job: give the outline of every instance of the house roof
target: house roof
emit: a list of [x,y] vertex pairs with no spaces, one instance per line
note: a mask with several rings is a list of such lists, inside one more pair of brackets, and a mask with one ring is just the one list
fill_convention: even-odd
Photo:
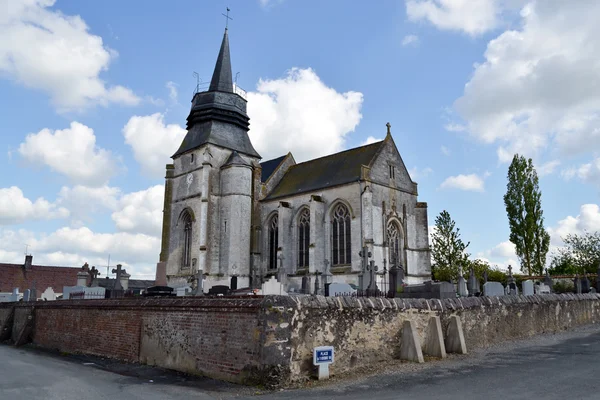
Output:
[[283,162],[287,155],[284,155],[277,158],[270,160],[262,162],[260,164],[262,168],[261,179],[262,183],[266,182],[275,171],[279,165]]
[[264,200],[270,200],[281,197],[289,196],[357,181],[361,178],[361,167],[364,165],[369,165],[380,149],[384,141],[380,141],[375,143],[351,149],[327,156],[311,160],[291,166],[280,182],[275,188]]
[[31,289],[35,281],[35,286],[38,296],[50,286],[57,293],[62,293],[64,286],[75,286],[77,283],[77,273],[81,271],[81,268],[69,267],[47,266],[32,265],[26,269],[23,264],[14,264],[0,263],[0,292],[11,292],[15,288],[19,288],[19,292],[23,292],[27,289]]

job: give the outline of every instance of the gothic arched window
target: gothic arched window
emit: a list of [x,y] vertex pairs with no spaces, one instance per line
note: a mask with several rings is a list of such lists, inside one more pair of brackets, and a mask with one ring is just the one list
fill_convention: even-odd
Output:
[[189,212],[185,210],[181,218],[183,230],[182,231],[182,236],[183,250],[181,264],[181,269],[189,269],[191,265],[191,259],[192,237],[192,228],[193,220]]
[[390,265],[402,266],[402,255],[401,251],[402,247],[402,236],[401,229],[397,222],[393,221],[388,224],[387,233],[387,238],[389,249],[389,255]]
[[351,260],[351,239],[350,214],[347,207],[343,204],[339,204],[334,209],[332,213],[332,253],[333,265],[339,265],[350,264]]
[[304,209],[300,214],[298,221],[298,267],[309,267],[309,255],[310,233],[310,212],[308,209]]
[[277,269],[277,260],[278,238],[278,216],[276,213],[270,220],[268,226],[268,243],[269,263],[268,265],[269,269]]

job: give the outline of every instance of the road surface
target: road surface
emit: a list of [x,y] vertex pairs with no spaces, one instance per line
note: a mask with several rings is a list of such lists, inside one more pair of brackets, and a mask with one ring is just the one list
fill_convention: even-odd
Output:
[[115,399],[187,399],[253,399],[257,400],[280,399],[304,399],[385,400],[486,399],[490,400],[509,399],[600,399],[600,326],[590,326],[577,331],[539,337],[525,341],[508,343],[489,350],[475,352],[466,356],[455,356],[448,360],[419,365],[403,364],[381,375],[358,379],[335,380],[317,388],[272,392],[256,396],[257,390],[184,375],[143,366],[134,366],[100,361],[83,357],[66,357],[26,348],[18,349],[0,344],[0,399],[46,400]]

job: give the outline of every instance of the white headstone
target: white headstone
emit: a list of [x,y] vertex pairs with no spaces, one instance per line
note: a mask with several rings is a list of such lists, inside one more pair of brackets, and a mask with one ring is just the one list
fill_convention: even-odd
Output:
[[459,296],[463,297],[467,297],[468,295],[468,290],[465,278],[461,276],[458,279],[457,285],[458,287],[458,292]]
[[52,301],[56,300],[56,295],[52,288],[53,287],[49,287],[42,293],[41,297],[43,300]]
[[351,295],[351,294],[356,292],[356,290],[352,288],[349,284],[345,283],[331,283],[329,286],[329,296]]
[[31,292],[30,289],[26,289],[23,295],[23,301],[26,302],[31,301],[30,296]]
[[288,294],[284,289],[282,284],[273,276],[267,281],[262,284],[262,295],[288,295]]
[[522,282],[522,294],[527,296],[534,295],[534,285],[533,281],[529,280],[527,280]]
[[19,301],[19,290],[18,288],[14,288],[11,297],[10,295],[10,300],[11,302],[15,302]]
[[488,281],[483,286],[483,290],[484,296],[504,296],[505,294],[504,288],[502,284],[500,282],[496,282]]
[[551,290],[549,286],[545,284],[541,283],[538,285],[534,285],[534,289],[536,294],[550,294],[551,292]]
[[192,290],[193,289],[189,286],[184,286],[186,287],[182,287],[176,288],[176,295],[179,297],[187,296],[191,294]]

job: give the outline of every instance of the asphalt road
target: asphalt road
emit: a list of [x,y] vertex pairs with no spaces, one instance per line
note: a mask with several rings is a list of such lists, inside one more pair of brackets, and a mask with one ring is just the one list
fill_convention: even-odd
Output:
[[255,396],[256,390],[142,366],[130,366],[122,364],[107,364],[82,357],[65,357],[25,348],[18,349],[0,344],[0,399],[46,400],[115,399],[200,399],[327,399],[362,400],[380,399],[409,400],[498,399],[600,399],[600,326],[591,326],[578,331],[539,337],[525,341],[507,343],[495,348],[449,359],[420,365],[403,364],[394,370],[377,376],[330,381],[326,386],[316,388],[274,392]]

